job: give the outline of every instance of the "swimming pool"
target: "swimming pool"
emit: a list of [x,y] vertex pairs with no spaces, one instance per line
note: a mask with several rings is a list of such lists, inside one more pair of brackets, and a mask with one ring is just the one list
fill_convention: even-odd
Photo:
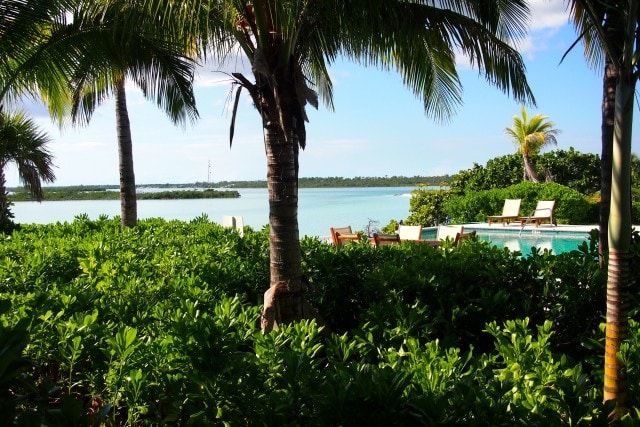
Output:
[[[531,253],[531,247],[535,247],[541,249],[551,249],[554,254],[557,254],[577,249],[579,245],[588,240],[589,236],[589,232],[549,232],[537,230],[526,229],[520,234],[520,227],[509,230],[500,229],[494,230],[483,228],[478,228],[465,225],[464,229],[465,233],[470,232],[475,230],[478,238],[499,247],[506,247],[513,251],[519,251],[525,256]],[[434,239],[436,232],[435,228],[431,228],[423,231],[423,239]]]

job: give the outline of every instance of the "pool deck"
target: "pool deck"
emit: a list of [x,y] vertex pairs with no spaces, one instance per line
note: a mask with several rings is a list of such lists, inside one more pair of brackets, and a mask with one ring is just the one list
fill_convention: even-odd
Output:
[[[533,224],[528,224],[523,227],[519,222],[513,222],[509,224],[496,223],[490,224],[477,222],[479,223],[467,223],[463,224],[465,233],[475,231],[482,234],[507,234],[530,235],[546,235],[551,236],[555,235],[576,236],[581,236],[588,237],[590,231],[598,228],[598,224],[586,225],[578,225],[560,224],[556,225],[548,224],[542,224],[537,227]],[[423,229],[435,233],[437,227],[423,227]]]
[[[580,225],[560,224],[556,225],[546,224],[542,224],[537,227],[533,224],[528,224],[523,227],[519,222],[514,222],[507,224],[495,223],[491,225],[487,223],[481,223],[467,223],[463,224],[465,232],[476,231],[480,233],[489,233],[520,234],[522,229],[522,234],[539,235],[537,234],[558,235],[562,234],[571,235],[585,235],[586,238],[592,229],[598,229],[598,224],[586,225]],[[430,230],[434,233],[437,228],[435,225],[431,227],[423,227],[423,231]],[[319,236],[320,240],[327,242],[331,242],[330,236]],[[633,225],[632,227],[639,231],[640,225]]]
[[589,225],[578,225],[560,224],[556,225],[548,224],[542,224],[537,227],[533,224],[528,224],[523,227],[519,222],[513,222],[509,224],[495,223],[491,225],[487,223],[468,223],[464,224],[465,231],[491,232],[500,233],[520,233],[522,229],[522,234],[561,234],[565,233],[569,234],[588,234],[590,231],[599,227],[597,224]]

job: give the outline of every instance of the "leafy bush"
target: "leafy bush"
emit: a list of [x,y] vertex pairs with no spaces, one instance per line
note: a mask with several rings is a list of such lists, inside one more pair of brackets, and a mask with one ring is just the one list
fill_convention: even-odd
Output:
[[433,226],[447,221],[447,213],[445,209],[446,202],[454,196],[452,192],[448,190],[435,190],[419,189],[413,191],[410,201],[410,214],[405,223],[409,225],[414,225]]
[[560,223],[581,224],[598,223],[597,205],[591,203],[577,191],[555,183],[542,183],[536,184],[529,182],[523,182],[504,189],[496,189],[465,194],[464,196],[452,197],[445,203],[444,210],[449,214],[453,221],[458,223],[482,221],[486,221],[487,216],[499,214],[502,210],[504,200],[517,198],[522,199],[520,211],[522,215],[527,215],[534,210],[538,200],[556,200],[554,215]]
[[[246,228],[244,238],[201,217],[188,223],[155,219],[141,220],[136,228],[121,231],[118,219],[78,217],[73,223],[25,226],[4,239],[0,249],[0,298],[12,303],[0,305],[0,363],[13,369],[1,372],[3,398],[12,392],[0,413],[8,425],[25,416],[33,423],[56,425],[360,425],[364,422],[373,425],[604,425],[610,408],[602,406],[602,335],[598,327],[603,317],[605,276],[598,268],[596,245],[584,243],[577,251],[557,256],[536,250],[527,258],[473,239],[451,251],[407,243],[375,249],[364,241],[337,248],[308,237],[300,241],[309,298],[328,324],[322,328],[314,321],[297,322],[264,336],[258,328],[261,296],[269,284],[268,234]],[[639,323],[631,322],[623,354],[631,380],[635,381],[639,370]],[[637,386],[632,385],[632,423],[640,418]],[[632,308],[640,305],[635,287],[628,302]],[[19,381],[37,378],[39,386],[31,388]],[[23,327],[23,334],[4,334]]]
[[[598,155],[589,153],[585,154],[577,152],[571,147],[568,151],[562,150],[556,150],[533,156],[531,160],[538,176],[542,179],[546,176],[550,177],[553,182],[566,186],[586,195],[597,193],[600,189],[600,159]],[[453,177],[451,189],[457,192],[465,194],[473,192],[504,188],[520,183],[523,179],[523,161],[520,155],[512,154],[491,159],[483,166],[476,164],[470,169],[461,171]]]

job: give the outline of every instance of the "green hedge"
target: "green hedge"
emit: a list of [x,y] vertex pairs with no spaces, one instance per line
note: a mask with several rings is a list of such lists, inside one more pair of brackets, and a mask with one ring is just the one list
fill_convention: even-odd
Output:
[[500,215],[505,199],[522,199],[520,210],[521,216],[529,215],[535,208],[538,200],[555,200],[554,215],[559,223],[576,224],[593,224],[598,223],[597,205],[591,203],[579,192],[556,183],[538,183],[524,182],[502,189],[496,189],[468,194],[461,197],[451,197],[444,208],[454,221],[459,223],[480,221],[485,222],[488,215]]
[[[487,216],[494,215],[499,215],[502,211],[505,199],[522,199],[520,213],[523,216],[529,215],[535,208],[538,200],[556,200],[554,215],[559,223],[574,224],[597,224],[599,220],[599,204],[590,201],[577,191],[556,183],[539,183],[523,182],[503,189],[495,189],[468,193],[461,195],[449,190],[414,190],[410,205],[410,214],[406,222],[410,224],[429,226],[449,220],[455,223],[480,222],[486,222]],[[640,218],[634,214],[634,221]]]
[[[143,219],[135,229],[121,230],[118,218],[91,221],[81,216],[71,224],[26,225],[3,240],[0,250],[0,365],[0,423],[30,425],[325,425],[605,425],[611,406],[602,404],[603,335],[599,327],[604,315],[605,272],[598,269],[596,245],[586,242],[577,251],[556,256],[540,250],[525,258],[481,241],[468,240],[454,250],[407,244],[374,248],[363,242],[337,248],[307,237],[300,242],[309,298],[329,325],[322,331],[313,320],[297,323],[263,336],[258,328],[261,296],[269,284],[268,232],[245,229],[244,238],[202,217],[190,222]],[[627,361],[631,403],[630,423],[640,421],[640,329],[637,310],[633,315],[622,357]],[[633,284],[629,306],[640,306],[638,283]],[[633,259],[640,256],[637,233]]]

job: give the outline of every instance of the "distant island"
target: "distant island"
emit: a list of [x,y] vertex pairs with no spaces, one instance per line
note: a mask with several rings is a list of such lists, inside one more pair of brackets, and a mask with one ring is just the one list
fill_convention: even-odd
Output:
[[[233,181],[203,182],[176,184],[171,183],[139,185],[137,196],[138,200],[155,199],[192,199],[215,198],[237,198],[241,195],[232,188],[267,188],[267,180],[257,180],[253,181]],[[334,177],[327,177],[299,178],[299,188],[333,188],[356,187],[406,187],[429,186],[444,187],[450,184],[452,177],[448,175],[427,177],[421,176],[405,177],[401,176],[381,177],[356,177],[352,178]],[[44,187],[44,200],[51,201],[78,200],[114,200],[119,199],[119,185],[78,185],[76,186],[52,186]],[[9,201],[32,201],[31,194],[22,187],[9,188]],[[172,189],[165,191],[144,191],[151,188],[156,189]]]
[[[120,197],[120,193],[112,188],[107,188],[104,186],[97,188],[84,188],[81,186],[77,187],[57,187],[54,189],[49,188],[45,189],[44,196],[45,201],[98,200],[118,200]],[[137,200],[181,199],[201,199],[224,198],[240,198],[240,193],[234,190],[224,190],[224,191],[209,189],[202,190],[179,190],[173,191],[137,192]],[[9,194],[9,200],[13,202],[18,201],[28,201],[32,200],[31,194],[23,189],[19,190]]]

